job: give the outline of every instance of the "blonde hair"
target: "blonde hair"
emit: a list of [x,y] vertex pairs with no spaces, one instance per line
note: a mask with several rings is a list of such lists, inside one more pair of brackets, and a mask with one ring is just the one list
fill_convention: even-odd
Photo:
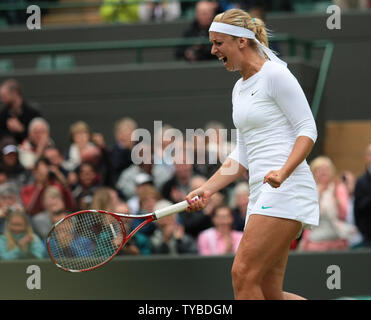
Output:
[[94,209],[99,210],[114,211],[114,205],[112,195],[111,193],[112,189],[108,187],[101,187],[94,193],[92,202],[91,207]]
[[78,121],[74,123],[70,126],[70,136],[71,140],[73,140],[73,136],[77,133],[82,132],[86,132],[89,134],[89,138],[91,135],[91,131],[89,126],[86,122],[82,121]]
[[[16,210],[9,213],[7,217],[7,224],[8,226],[10,220],[14,217],[19,217],[23,218],[24,221],[26,226],[26,230],[25,231],[26,235],[34,237],[33,236],[34,234],[33,229],[29,220],[27,216],[24,211],[20,209],[16,209]],[[7,245],[7,249],[10,251],[16,248],[17,244],[16,238],[15,240],[7,225],[7,227],[4,232],[4,235],[6,239]],[[25,249],[28,250],[28,244]]]
[[138,191],[138,193],[137,193],[140,203],[144,203],[142,202],[148,199],[151,198],[153,198],[157,200],[157,201],[161,200],[162,197],[158,190],[153,186],[151,185],[143,185]]
[[[253,18],[246,12],[240,9],[231,9],[226,11],[215,16],[213,21],[216,22],[224,23],[244,28],[248,29],[255,33],[256,40],[258,40],[268,48],[268,32],[266,28],[265,24],[262,19],[257,18]],[[257,48],[257,45],[255,41],[250,41],[251,45]]]
[[133,119],[129,117],[125,117],[116,121],[114,126],[114,130],[115,132],[121,129],[122,128],[128,128],[131,130],[135,130],[138,126],[137,122]]
[[336,173],[336,169],[334,164],[330,158],[326,156],[319,156],[317,157],[311,161],[310,166],[310,168],[313,174],[314,174],[317,169],[325,165],[326,166],[328,166],[330,170],[331,178],[334,178]]

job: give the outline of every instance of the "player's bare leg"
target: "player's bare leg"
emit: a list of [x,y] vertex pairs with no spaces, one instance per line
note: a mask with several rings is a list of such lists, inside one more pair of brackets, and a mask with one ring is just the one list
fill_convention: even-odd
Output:
[[[289,298],[291,294],[284,294],[282,291],[282,285],[288,253],[288,249],[292,241],[301,229],[301,223],[293,220],[254,214],[252,214],[249,218],[232,267],[232,279],[235,297],[237,299],[262,299],[271,298],[282,299]],[[274,288],[267,288],[267,286],[263,286],[265,277],[273,274],[276,279]],[[275,266],[281,265],[280,269]]]

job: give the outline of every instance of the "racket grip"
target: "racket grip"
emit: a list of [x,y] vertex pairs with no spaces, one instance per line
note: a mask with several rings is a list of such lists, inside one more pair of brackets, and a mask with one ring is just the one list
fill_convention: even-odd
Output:
[[[162,209],[156,210],[154,213],[154,214],[157,220],[158,219],[174,214],[184,211],[185,211],[189,204],[185,199],[184,201],[180,202]],[[200,198],[197,196],[192,199],[193,200],[197,200]]]

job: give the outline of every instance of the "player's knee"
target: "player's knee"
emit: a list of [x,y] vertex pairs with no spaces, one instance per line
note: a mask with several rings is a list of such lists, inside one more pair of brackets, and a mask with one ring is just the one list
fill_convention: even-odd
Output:
[[235,262],[232,267],[231,273],[234,286],[237,289],[243,286],[246,287],[254,286],[256,285],[260,285],[260,281],[261,277],[258,267],[248,263],[243,263]]

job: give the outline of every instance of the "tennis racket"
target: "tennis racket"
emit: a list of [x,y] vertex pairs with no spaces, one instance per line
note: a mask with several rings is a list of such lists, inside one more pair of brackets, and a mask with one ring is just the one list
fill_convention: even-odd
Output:
[[[55,263],[57,267],[69,272],[81,272],[93,270],[103,265],[108,262],[119,253],[122,248],[133,236],[136,232],[151,222],[159,219],[185,210],[189,205],[186,200],[158,210],[152,213],[137,215],[117,213],[100,210],[85,210],[70,214],[56,223],[49,232],[47,239],[47,247],[51,260]],[[139,219],[144,220],[133,230],[127,235],[122,218],[127,219]]]

